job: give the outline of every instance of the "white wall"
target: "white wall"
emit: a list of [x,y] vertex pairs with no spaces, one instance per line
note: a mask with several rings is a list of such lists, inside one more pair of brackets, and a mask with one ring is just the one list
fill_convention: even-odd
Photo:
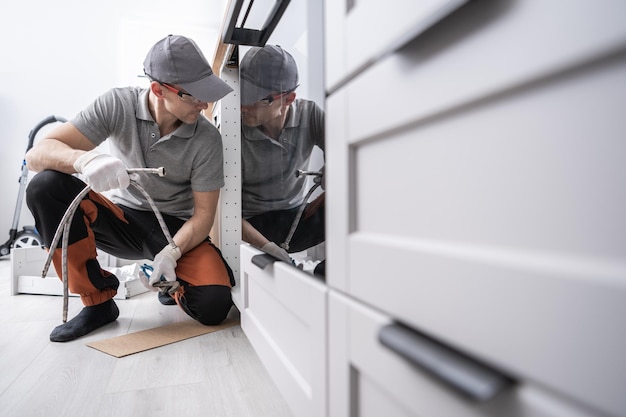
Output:
[[[24,2],[1,2],[0,11],[3,21],[0,31],[3,41],[0,71],[0,121],[1,131],[0,173],[2,195],[0,206],[0,244],[7,240],[12,221],[17,198],[21,165],[28,142],[28,133],[38,122],[50,115],[71,118],[97,96],[112,87],[131,85],[146,85],[145,79],[137,77],[142,72],[142,63],[149,48],[158,40],[171,33],[189,36],[197,42],[211,62],[227,0],[111,0],[104,2],[94,2],[75,0],[37,0]],[[24,203],[19,227],[34,223]],[[53,125],[48,125],[38,133],[38,138]]]

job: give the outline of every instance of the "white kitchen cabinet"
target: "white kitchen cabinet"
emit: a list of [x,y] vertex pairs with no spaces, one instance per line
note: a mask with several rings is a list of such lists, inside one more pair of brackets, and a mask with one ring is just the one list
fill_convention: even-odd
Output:
[[[357,1],[353,9],[327,4],[327,136],[330,140],[327,153],[329,329],[329,354],[331,394],[330,415],[370,415],[382,407],[390,415],[442,416],[509,415],[546,415],[626,416],[626,327],[623,320],[626,310],[626,174],[624,133],[626,129],[626,27],[622,22],[626,5],[618,1],[588,2],[469,2],[401,46],[384,37],[387,54],[354,70],[345,60],[367,47],[368,32],[350,29],[357,18],[394,33],[403,25],[380,24],[378,8]],[[383,323],[398,323],[514,380],[513,388],[485,402],[469,402],[399,359],[392,359],[376,338],[375,328]],[[352,52],[349,39],[363,39],[362,49]],[[411,15],[409,6],[394,11]],[[338,69],[334,57],[344,56]]]

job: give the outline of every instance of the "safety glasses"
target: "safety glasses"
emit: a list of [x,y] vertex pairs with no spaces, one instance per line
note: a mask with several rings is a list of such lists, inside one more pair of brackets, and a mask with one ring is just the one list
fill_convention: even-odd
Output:
[[272,102],[285,95],[291,92],[292,91],[288,91],[277,94],[270,95],[254,103],[244,106],[255,107],[265,107],[269,106]]
[[160,82],[158,82],[169,90],[177,94],[181,101],[192,104],[203,104],[207,102],[205,102],[194,97],[190,94],[179,90],[168,84],[166,83]]

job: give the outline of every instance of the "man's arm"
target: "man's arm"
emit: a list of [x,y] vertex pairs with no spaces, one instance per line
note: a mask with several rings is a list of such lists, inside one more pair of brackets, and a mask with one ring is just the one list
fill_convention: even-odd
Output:
[[149,285],[152,286],[163,278],[169,281],[176,281],[175,269],[178,261],[182,255],[191,250],[207,238],[209,234],[213,224],[216,212],[219,195],[219,190],[206,192],[193,192],[194,200],[194,214],[183,225],[173,237],[174,242],[176,246],[166,245],[155,257],[153,263],[154,269],[149,281]]
[[95,145],[75,127],[71,123],[67,122],[52,130],[42,139],[35,144],[27,153],[25,157],[26,162],[29,169],[35,172],[51,169],[70,174],[75,173],[74,162],[87,151],[94,149]]
[[256,247],[261,248],[270,241],[247,221],[248,220],[242,219],[242,240]]
[[194,200],[194,212],[190,219],[185,222],[185,223],[173,237],[173,240],[180,249],[182,254],[194,248],[204,240],[209,234],[214,222],[219,198],[220,190],[205,192],[193,192]]
[[286,250],[280,247],[275,243],[270,241],[250,223],[244,219],[242,221],[242,240],[270,254],[279,259],[283,260],[288,263],[292,264],[293,262]]

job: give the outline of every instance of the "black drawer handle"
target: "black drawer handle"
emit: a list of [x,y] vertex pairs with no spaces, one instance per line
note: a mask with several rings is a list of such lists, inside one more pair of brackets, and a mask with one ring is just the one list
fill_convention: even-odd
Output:
[[265,267],[277,261],[278,261],[278,259],[269,254],[263,253],[264,254],[259,254],[252,257],[251,260],[252,263],[262,269],[265,269]]
[[380,343],[425,371],[436,377],[471,399],[479,401],[487,401],[512,384],[512,380],[503,374],[477,361],[403,325],[397,324],[390,324],[381,328],[378,335]]

